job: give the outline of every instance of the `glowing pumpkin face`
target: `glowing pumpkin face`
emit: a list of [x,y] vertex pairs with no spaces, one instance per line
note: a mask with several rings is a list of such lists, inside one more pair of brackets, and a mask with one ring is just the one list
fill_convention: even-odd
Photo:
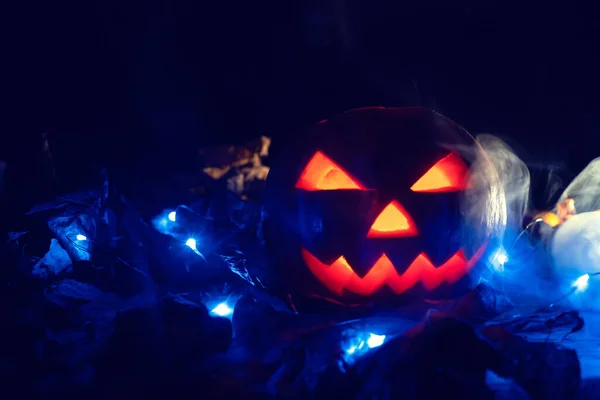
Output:
[[[490,218],[465,218],[461,200],[467,192],[478,189],[478,193],[492,193],[473,181],[467,158],[481,151],[471,136],[452,122],[429,110],[418,108],[367,108],[348,112],[319,123],[312,132],[282,154],[272,167],[265,192],[263,227],[272,262],[281,283],[291,295],[317,296],[346,304],[359,304],[376,300],[418,297],[449,297],[471,286],[479,277],[476,266],[490,247],[490,237],[497,229],[490,229]],[[479,202],[493,202],[488,196],[482,195]],[[501,214],[493,224],[502,224]],[[500,186],[498,181],[484,184]]]

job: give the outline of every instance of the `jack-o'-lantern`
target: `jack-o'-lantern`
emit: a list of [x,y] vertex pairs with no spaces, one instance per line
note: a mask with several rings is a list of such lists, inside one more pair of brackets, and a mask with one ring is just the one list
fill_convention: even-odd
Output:
[[456,296],[475,285],[481,276],[483,262],[497,246],[506,222],[506,206],[500,182],[492,164],[474,138],[462,128],[439,114],[424,108],[391,108],[374,107],[352,110],[322,121],[282,150],[272,164],[264,193],[263,230],[271,265],[275,272],[278,287],[296,304],[302,299],[318,298],[345,305],[359,305],[421,299],[438,299]]

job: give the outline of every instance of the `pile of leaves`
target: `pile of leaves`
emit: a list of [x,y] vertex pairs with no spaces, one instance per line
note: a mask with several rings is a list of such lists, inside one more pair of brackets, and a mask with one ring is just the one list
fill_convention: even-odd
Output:
[[[1,344],[0,365],[8,384],[23,393],[98,393],[93,388],[100,384],[113,394],[139,384],[155,373],[162,380],[176,380],[177,375],[185,374],[191,362],[228,348],[232,335],[231,321],[210,314],[209,308],[216,300],[239,297],[247,285],[228,268],[238,263],[228,253],[235,236],[250,226],[249,217],[260,213],[255,203],[241,200],[258,190],[268,170],[260,161],[268,154],[269,138],[261,139],[233,152],[233,159],[221,159],[220,164],[232,162],[220,176],[213,176],[215,166],[204,168],[205,179],[183,182],[193,195],[198,181],[203,183],[202,196],[190,196],[196,217],[187,228],[203,234],[202,258],[187,248],[177,235],[164,235],[154,229],[148,218],[143,218],[139,201],[130,201],[112,186],[108,174],[103,170],[101,184],[90,190],[67,194],[30,209],[24,231],[9,232],[0,249],[2,292],[0,319],[7,335]],[[131,365],[130,371],[120,372],[126,359],[139,361],[140,354],[153,353],[158,347],[166,356],[149,356],[144,374]],[[167,364],[171,366],[169,374],[161,370]],[[140,342],[147,342],[146,348],[140,348]],[[219,153],[218,148],[204,154]],[[220,163],[215,157],[210,163]],[[138,382],[131,374],[141,377]]]
[[[204,178],[186,186],[194,197],[183,207],[171,206],[187,218],[184,229],[156,229],[165,216],[143,217],[139,202],[129,201],[112,186],[106,172],[98,189],[65,195],[30,210],[28,230],[9,233],[0,254],[2,285],[0,315],[6,338],[0,343],[0,376],[6,378],[5,390],[19,391],[23,397],[46,395],[106,398],[130,393],[170,398],[195,392],[202,398],[390,398],[425,399],[439,397],[493,399],[493,392],[485,382],[488,370],[513,382],[533,399],[572,399],[581,381],[577,354],[558,345],[530,343],[516,335],[528,329],[575,331],[583,326],[578,314],[553,312],[543,316],[502,319],[513,306],[503,295],[484,285],[464,298],[445,304],[437,304],[435,312],[422,309],[344,311],[333,314],[297,315],[290,312],[280,300],[266,294],[248,272],[248,263],[263,263],[260,233],[260,209],[257,200],[268,169],[261,162],[268,153],[269,139],[263,138],[241,149],[225,148],[202,151]],[[211,310],[223,301],[236,308],[232,316],[220,317]],[[199,235],[197,250],[185,246],[185,235],[191,231]],[[374,332],[383,341],[380,347],[365,344]]]

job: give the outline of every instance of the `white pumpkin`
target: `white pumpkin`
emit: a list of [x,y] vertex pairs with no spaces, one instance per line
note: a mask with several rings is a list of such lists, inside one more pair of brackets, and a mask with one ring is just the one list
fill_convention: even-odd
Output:
[[586,212],[574,215],[563,223],[557,230],[552,241],[551,248],[551,252],[557,276],[567,278],[576,279],[580,276],[587,273],[591,274],[596,272],[600,272],[600,212]]

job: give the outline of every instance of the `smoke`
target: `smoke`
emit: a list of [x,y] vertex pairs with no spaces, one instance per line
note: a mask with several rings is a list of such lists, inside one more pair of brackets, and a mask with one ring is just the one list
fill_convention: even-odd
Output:
[[569,198],[575,199],[574,200],[576,211],[578,213],[600,210],[600,158],[597,158],[590,163],[571,183],[563,193],[559,200],[559,204]]
[[[475,137],[479,145],[476,149],[459,148],[463,156],[467,156],[471,163],[472,190],[466,192],[463,201],[463,216],[475,226],[487,226],[486,234],[501,239],[505,254],[499,266],[492,260],[490,267],[496,271],[491,282],[517,302],[542,302],[555,300],[565,286],[570,287],[574,279],[585,273],[600,272],[599,227],[600,209],[600,158],[593,161],[571,182],[559,197],[561,191],[564,186],[559,166],[548,164],[526,164],[518,153],[500,138],[490,134],[482,134]],[[532,189],[544,198],[538,200],[552,209],[563,224],[556,228],[541,224],[535,228],[543,240],[527,240],[526,232],[534,230],[532,223],[529,230],[525,231],[525,218],[532,213]],[[575,208],[565,214],[562,209],[573,203]],[[534,188],[531,171],[536,171]],[[506,229],[501,232],[499,227],[505,225]]]
[[[504,291],[512,297],[551,300],[555,299],[565,287],[569,288],[577,277],[587,273],[595,273],[600,271],[600,213],[595,211],[600,210],[600,158],[594,160],[569,184],[557,201],[556,199],[562,185],[556,166],[544,165],[544,177],[538,175],[537,180],[542,179],[545,185],[542,202],[549,204],[556,202],[553,210],[564,222],[556,229],[541,226],[539,232],[542,237],[551,240],[549,248],[536,241],[518,240],[523,231],[524,219],[531,209],[530,199],[532,183],[530,169],[511,147],[497,137],[485,133],[475,137],[494,166],[502,186],[506,200],[507,218],[507,229],[504,236],[504,245],[509,262],[500,274]],[[573,203],[575,208],[565,213],[563,209]]]
[[[543,299],[552,295],[554,288],[550,286],[544,278],[543,260],[546,251],[542,246],[526,240],[518,240],[524,228],[524,219],[530,210],[531,173],[528,167],[516,151],[501,139],[491,134],[481,134],[475,138],[483,151],[476,151],[476,156],[471,163],[472,185],[478,190],[465,192],[466,196],[463,203],[463,211],[469,220],[486,215],[491,219],[503,217],[506,228],[495,236],[500,239],[503,247],[496,255],[491,255],[490,268],[493,272],[488,283],[510,296],[512,300],[518,303],[527,299]],[[480,188],[485,188],[491,201],[483,201],[485,194]],[[491,213],[498,214],[495,218]]]
[[486,226],[482,233],[496,239],[508,247],[522,231],[524,217],[529,209],[529,202],[531,181],[530,172],[523,160],[502,139],[490,134],[481,134],[475,138],[478,145],[468,148],[463,146],[457,147],[462,156],[467,158],[471,163],[471,190],[465,192],[462,201],[462,213],[468,226]]
[[479,243],[490,238],[501,241],[507,221],[505,196],[502,185],[492,163],[481,147],[477,146],[460,147],[461,155],[471,161],[470,190],[463,192],[461,204],[461,213],[465,221],[466,232],[463,232],[463,239],[468,243],[472,241]]
[[[600,272],[600,262],[598,244],[600,209],[600,158],[593,161],[573,180],[559,198],[567,177],[563,167],[556,164],[526,164],[523,160],[527,153],[518,152],[497,136],[486,134],[476,136],[477,145],[468,144],[452,132],[442,137],[441,145],[456,151],[470,162],[471,175],[470,190],[464,192],[461,206],[467,232],[463,234],[465,243],[478,243],[482,238],[489,239],[492,249],[501,244],[502,248],[495,254],[490,254],[488,260],[491,274],[485,276],[489,284],[504,292],[517,304],[543,303],[556,300],[565,286],[569,289],[578,275]],[[540,204],[541,209],[554,209],[557,226],[542,223],[543,219],[537,218],[526,226],[526,218],[533,215],[533,202]]]
[[497,137],[489,134],[477,135],[476,139],[485,151],[495,168],[503,188],[506,201],[507,215],[507,233],[510,237],[514,233],[518,234],[522,227],[524,216],[528,212],[531,180],[529,169],[517,154],[503,141]]

